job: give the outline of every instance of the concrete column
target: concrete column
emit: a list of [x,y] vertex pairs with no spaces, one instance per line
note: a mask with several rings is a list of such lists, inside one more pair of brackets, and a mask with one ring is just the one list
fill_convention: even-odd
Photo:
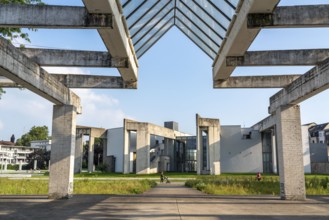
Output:
[[37,170],[37,160],[34,160],[33,163],[33,169],[36,170]]
[[214,123],[213,125],[208,127],[208,153],[209,157],[210,173],[212,175],[218,175],[221,173],[220,168],[220,137],[219,132],[220,134],[219,124]]
[[7,170],[8,163],[7,158],[4,163],[4,171],[8,171]]
[[203,156],[202,141],[202,131],[200,129],[198,121],[198,115],[195,117],[197,117],[196,122],[197,120],[196,132],[196,136],[197,158],[197,175],[201,175],[202,168],[203,164],[203,159],[202,154]]
[[23,170],[22,169],[22,160],[20,160],[19,163],[19,171]]
[[150,133],[149,133],[147,125],[142,125],[144,126],[140,126],[140,128],[137,132],[136,137],[137,135],[136,142],[136,150],[137,150],[136,154],[137,158],[136,163],[136,173],[139,174],[149,174],[150,170]]
[[277,160],[277,152],[276,139],[275,130],[272,130],[271,133],[272,133],[271,137],[272,145],[272,167],[273,173],[277,174],[278,173]]
[[83,151],[83,131],[80,129],[78,129],[78,131],[76,135],[76,139],[75,154],[75,160],[74,169],[74,173],[80,173],[82,171],[82,167]]
[[73,180],[74,162],[75,144],[76,122],[76,116],[75,107],[70,105],[55,105],[53,108],[52,140],[51,153],[51,160],[49,182],[49,190],[48,192],[49,198],[54,199],[70,198],[72,194],[73,190]]
[[278,108],[276,112],[277,118],[277,138],[278,154],[279,164],[280,186],[280,193],[281,199],[294,200],[305,200],[305,189],[304,170],[303,161],[301,129],[300,110],[298,105],[282,106]]
[[130,172],[130,150],[129,135],[130,132],[126,129],[126,124],[127,122],[125,118],[124,120],[123,137],[124,138],[123,143],[124,143],[124,147],[123,154],[124,152],[123,165],[123,173],[125,174],[129,174]]
[[94,172],[94,142],[95,138],[92,135],[90,131],[89,141],[88,152],[88,171],[89,173]]

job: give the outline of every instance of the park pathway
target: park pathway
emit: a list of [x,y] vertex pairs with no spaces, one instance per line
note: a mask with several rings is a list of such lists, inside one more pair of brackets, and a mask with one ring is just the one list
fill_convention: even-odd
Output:
[[66,200],[49,200],[41,196],[0,196],[0,220],[12,219],[16,220],[39,219],[45,219],[49,220],[60,219],[89,219],[112,219],[123,220],[138,219],[167,220],[196,219],[201,220],[208,219],[218,220],[265,219],[273,219],[277,220],[284,219],[294,220],[319,219],[329,219],[329,196],[325,197],[311,197],[304,201],[283,201],[271,196],[216,196],[208,195],[192,189],[184,187],[182,183],[173,183],[169,184],[161,184],[145,193],[140,195],[75,195],[72,199]]

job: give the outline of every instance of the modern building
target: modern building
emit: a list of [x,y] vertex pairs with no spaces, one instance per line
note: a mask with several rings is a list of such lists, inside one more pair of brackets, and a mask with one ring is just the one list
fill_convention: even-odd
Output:
[[29,162],[27,158],[28,155],[34,152],[34,148],[23,146],[15,146],[14,143],[5,141],[0,141],[0,158],[1,168],[5,170],[7,169],[7,165],[11,164],[12,165],[20,165],[20,169],[22,167],[21,166],[26,164]]

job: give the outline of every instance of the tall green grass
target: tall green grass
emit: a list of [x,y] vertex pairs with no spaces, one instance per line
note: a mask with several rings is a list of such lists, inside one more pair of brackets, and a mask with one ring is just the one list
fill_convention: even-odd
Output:
[[[121,180],[109,181],[103,181],[88,179],[83,180],[74,180],[74,194],[138,194],[142,193],[156,185],[156,182],[151,180],[133,180],[125,181]],[[23,179],[13,180],[12,179],[0,178],[0,195],[43,195],[48,194],[48,180]]]
[[[185,185],[199,190],[206,193],[210,194],[233,195],[279,195],[280,190],[279,177],[275,176],[263,177],[262,181],[257,181],[255,177],[245,176],[217,176],[215,177],[201,177],[195,180],[190,180],[186,181]],[[306,193],[308,195],[329,195],[329,178],[324,176],[318,177],[314,176],[308,177],[307,175],[305,179]]]

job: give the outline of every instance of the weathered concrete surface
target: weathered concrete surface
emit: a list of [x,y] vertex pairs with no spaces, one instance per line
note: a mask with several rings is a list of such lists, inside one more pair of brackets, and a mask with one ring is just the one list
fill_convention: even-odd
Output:
[[[220,128],[219,119],[201,118],[197,113],[196,118],[196,126],[197,132],[196,130],[197,138],[196,136],[197,152],[197,174],[201,174],[205,171],[212,175],[218,175],[221,173],[220,168]],[[203,143],[202,131],[205,131],[207,135],[207,142],[206,151],[207,155],[206,158],[207,162],[207,167],[203,167],[203,163],[204,159],[203,154],[204,154],[203,150],[203,146],[202,141]]]
[[261,51],[250,51],[246,52],[243,56],[228,56],[226,59],[226,65],[229,66],[299,66],[297,65],[307,66],[311,65],[312,66],[316,65],[323,61],[329,57],[329,49],[306,49],[304,50],[283,50]]
[[38,5],[4,4],[0,4],[0,27],[19,27],[42,28],[71,28],[69,29],[78,28],[112,28],[112,14],[89,14],[84,7],[62,6]]
[[114,76],[87,75],[67,74],[50,74],[54,77],[66,86],[66,87],[71,88],[88,88],[109,89],[137,89],[137,83],[127,83],[123,81],[122,77]]
[[282,199],[293,200],[305,200],[305,184],[304,171],[303,152],[302,139],[301,128],[300,109],[298,105],[291,106],[281,107],[277,109],[276,114],[277,123],[276,124],[277,145],[278,153],[279,170],[280,180],[280,195]]
[[137,174],[141,174],[150,173],[150,135],[154,135],[159,136],[170,139],[176,139],[177,136],[185,136],[188,134],[171,129],[149,123],[143,122],[139,122],[127,119],[124,119],[124,159],[123,163],[124,169],[124,173],[129,173],[130,169],[130,165],[129,138],[129,131],[136,131],[137,138],[136,141],[137,141],[136,146],[137,150],[136,171]]
[[281,90],[270,98],[270,102],[269,111],[270,114],[274,113],[280,106],[288,105],[290,104],[295,105],[323,91],[329,88],[329,58],[319,65],[313,68],[309,71],[300,77],[285,88]]
[[20,85],[16,83],[11,80],[6,78],[7,77],[0,76],[0,87],[3,88],[17,88],[21,87]]
[[284,201],[272,196],[215,196],[207,195],[192,189],[186,188],[178,184],[162,184],[157,187],[141,195],[75,195],[72,199],[59,201],[53,200],[48,200],[40,196],[35,197],[31,196],[0,196],[0,215],[1,219],[6,220],[13,219],[17,220],[38,219],[46,219],[50,220],[65,219],[87,220],[92,219],[116,219],[120,220],[141,219],[151,219],[174,220],[191,219],[214,220],[237,220],[244,219],[248,220],[261,219],[290,220],[311,220],[315,219],[320,220],[328,219],[329,213],[329,197],[311,197],[304,201]]
[[308,5],[306,6],[299,6],[277,7],[273,13],[261,14],[252,14],[248,15],[248,27],[251,28],[257,27],[276,28],[296,28],[319,27],[329,27],[329,5]]
[[251,127],[254,130],[259,130],[261,132],[266,130],[275,126],[276,122],[277,122],[276,115],[271,115],[267,117],[261,121],[257,123]]
[[290,84],[299,77],[302,75],[266,75],[264,76],[241,76],[231,77],[226,80],[214,81],[214,88],[282,88]]
[[83,4],[84,3],[89,13],[105,13],[113,14],[113,29],[97,29],[105,45],[112,56],[113,57],[127,57],[129,61],[129,65],[128,68],[117,68],[125,82],[136,82],[138,77],[138,64],[136,56],[133,45],[131,41],[125,20],[124,16],[122,14],[121,8],[120,1],[108,0],[101,0],[97,1],[91,0],[83,0]]
[[235,68],[236,67],[228,66],[226,64],[226,56],[243,56],[250,46],[258,34],[261,28],[247,29],[247,15],[251,13],[271,13],[279,2],[279,0],[249,0],[247,1],[243,1],[242,5],[237,10],[237,15],[233,17],[233,18],[226,37],[222,43],[221,47],[215,60],[213,64],[213,79],[214,81],[226,79],[231,75]]
[[76,114],[74,110],[74,106],[62,105],[55,105],[53,109],[52,139],[50,164],[49,175],[49,187],[48,192],[49,198],[54,199],[70,198],[73,192],[73,182],[74,164],[75,146],[76,124]]
[[40,67],[38,64],[32,61],[23,54],[16,48],[6,40],[0,37],[0,75],[4,76],[9,79],[19,84],[23,87],[28,89],[46,99],[56,104],[61,105],[71,105],[75,106],[77,113],[81,113],[81,109],[80,98],[74,93]]
[[124,57],[112,57],[108,52],[92,51],[69,50],[47,49],[22,48],[21,48],[20,47],[21,52],[25,54],[28,57],[33,60],[37,63],[42,66],[67,66],[90,67],[101,67],[128,68],[128,59]]

